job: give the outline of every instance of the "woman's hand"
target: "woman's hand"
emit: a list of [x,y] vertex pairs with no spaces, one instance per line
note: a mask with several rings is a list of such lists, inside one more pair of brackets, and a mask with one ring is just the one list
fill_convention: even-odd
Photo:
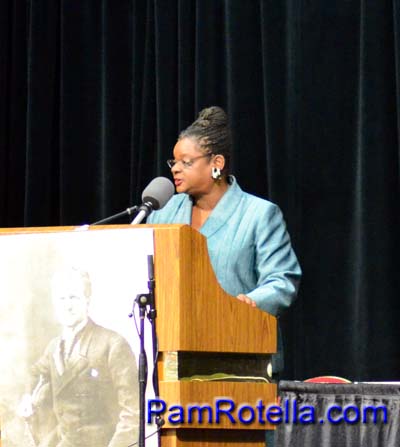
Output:
[[247,296],[243,294],[239,294],[238,296],[237,294],[237,299],[250,305],[253,307],[257,307],[255,301],[254,301]]

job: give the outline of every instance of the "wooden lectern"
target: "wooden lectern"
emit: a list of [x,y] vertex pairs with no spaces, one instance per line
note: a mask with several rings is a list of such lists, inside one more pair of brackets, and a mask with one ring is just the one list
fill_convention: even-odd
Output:
[[[265,412],[251,416],[251,408],[255,409],[259,401],[265,406],[276,403],[277,386],[259,378],[266,377],[267,364],[271,354],[276,352],[276,318],[248,305],[227,294],[218,283],[210,262],[205,238],[198,232],[186,225],[140,225],[154,230],[154,250],[155,292],[157,316],[156,321],[159,354],[158,363],[160,398],[167,403],[168,407],[176,405],[187,408],[191,405],[214,405],[216,399],[228,399],[235,404],[231,413],[235,421],[223,414],[219,422],[208,423],[206,412],[201,419],[177,424],[167,418],[161,432],[161,447],[202,446],[220,446],[265,447],[265,430],[275,428],[265,420]],[[76,227],[49,227],[45,228],[21,228],[1,230],[1,234],[74,231]],[[136,226],[128,225],[91,226],[88,231],[105,231],[109,229],[125,231],[135,231]],[[205,376],[209,376],[215,373],[224,373],[232,377],[225,380],[204,380]],[[194,376],[201,376],[202,380],[191,380]]]
[[[261,400],[265,406],[276,402],[276,384],[253,381],[193,381],[181,380],[181,376],[212,373],[219,369],[232,374],[256,375],[261,363],[266,369],[267,355],[276,352],[276,318],[239,301],[225,292],[218,283],[210,263],[205,238],[198,232],[186,225],[155,225],[155,261],[157,324],[159,344],[159,359],[160,397],[166,402],[183,406],[206,403],[212,405],[216,397],[228,397],[238,406],[247,404],[253,407]],[[273,429],[273,425],[259,423],[258,415],[251,424],[231,423],[228,417],[221,419],[219,424],[191,423],[177,426],[167,423],[162,431],[162,447],[205,446],[265,446],[265,429]],[[177,361],[174,373],[168,371],[171,353]],[[245,368],[254,364],[254,372]]]

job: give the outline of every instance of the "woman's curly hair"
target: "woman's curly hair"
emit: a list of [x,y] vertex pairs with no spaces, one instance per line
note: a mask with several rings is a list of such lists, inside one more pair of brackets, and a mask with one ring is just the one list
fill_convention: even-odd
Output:
[[223,170],[223,174],[227,174],[229,169],[232,141],[231,131],[227,115],[221,107],[215,106],[211,106],[200,111],[197,119],[189,126],[179,134],[178,140],[185,138],[195,140],[201,149],[206,153],[214,155],[223,155],[225,159],[225,166]]

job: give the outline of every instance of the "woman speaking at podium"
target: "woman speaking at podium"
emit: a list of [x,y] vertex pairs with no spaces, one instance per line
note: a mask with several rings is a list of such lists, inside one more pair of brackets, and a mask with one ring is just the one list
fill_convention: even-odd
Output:
[[[226,292],[251,305],[278,317],[295,300],[301,275],[301,270],[291,244],[281,212],[278,206],[268,201],[242,191],[235,178],[228,173],[232,142],[231,131],[226,113],[220,107],[214,106],[202,110],[197,118],[191,125],[181,132],[173,151],[173,159],[166,161],[172,172],[177,194],[160,210],[152,213],[146,223],[158,224],[178,223],[190,225],[206,237],[210,260],[219,283]],[[283,369],[282,343],[278,336],[278,351],[273,360],[273,372],[277,373]]]
[[[301,275],[301,270],[291,244],[281,212],[277,205],[242,191],[235,178],[228,173],[232,142],[231,131],[226,113],[219,107],[214,106],[202,110],[197,118],[191,125],[181,132],[173,151],[173,159],[166,161],[172,172],[177,194],[160,210],[152,213],[146,223],[158,224],[178,223],[190,225],[206,237],[210,260],[219,283],[226,292],[251,305],[267,312],[277,317],[292,304],[296,297]],[[278,330],[278,350],[272,361],[273,372],[277,373],[283,369],[283,353],[281,338]],[[268,446],[273,444],[267,441]]]

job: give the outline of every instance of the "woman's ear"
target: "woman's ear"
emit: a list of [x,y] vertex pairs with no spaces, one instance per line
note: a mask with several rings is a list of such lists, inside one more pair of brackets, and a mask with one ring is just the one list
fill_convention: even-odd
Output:
[[225,165],[225,158],[223,155],[219,154],[215,155],[212,161],[213,162],[213,166],[220,169],[221,171],[224,169]]

